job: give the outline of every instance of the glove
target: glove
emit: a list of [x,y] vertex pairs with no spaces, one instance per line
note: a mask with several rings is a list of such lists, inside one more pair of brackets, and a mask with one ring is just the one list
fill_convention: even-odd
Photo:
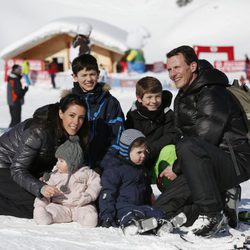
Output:
[[25,86],[24,89],[25,92],[27,92],[29,88],[27,87],[29,86]]
[[114,220],[110,218],[109,218],[105,219],[105,220],[101,222],[101,227],[109,228],[110,227],[117,227],[117,226]]

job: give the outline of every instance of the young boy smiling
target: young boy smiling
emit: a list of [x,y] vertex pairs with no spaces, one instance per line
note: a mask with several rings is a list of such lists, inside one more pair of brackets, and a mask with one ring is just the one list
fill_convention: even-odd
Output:
[[[169,108],[172,98],[171,91],[163,90],[161,82],[156,78],[148,76],[140,79],[136,85],[136,101],[128,112],[125,124],[126,129],[133,128],[142,132],[146,137],[149,153],[145,164],[151,173],[151,182],[155,183],[162,170],[176,159],[174,145],[177,132],[174,126],[174,118],[173,111]],[[165,178],[164,183],[167,184],[168,182]]]
[[89,158],[89,165],[94,169],[99,170],[100,163],[110,146],[116,148],[119,141],[120,135],[123,130],[124,115],[119,102],[115,97],[110,94],[110,86],[105,83],[98,82],[99,74],[100,73],[96,58],[89,54],[84,54],[74,59],[72,63],[72,69],[73,73],[74,85],[72,92],[81,96],[85,99],[88,107],[87,115],[90,127],[89,142],[89,148],[88,152]]

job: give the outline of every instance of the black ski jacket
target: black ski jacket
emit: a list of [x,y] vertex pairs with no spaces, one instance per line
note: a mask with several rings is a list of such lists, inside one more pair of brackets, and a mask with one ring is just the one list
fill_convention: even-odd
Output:
[[117,148],[119,143],[120,135],[124,128],[124,115],[121,108],[119,101],[115,97],[110,94],[108,85],[103,83],[98,83],[92,92],[84,92],[80,87],[78,82],[75,82],[72,89],[72,93],[80,95],[87,103],[88,111],[87,115],[90,129],[89,134],[89,146],[88,150],[89,160],[88,164],[93,168],[99,167],[100,163],[104,156],[107,152],[110,147]]
[[150,164],[154,164],[160,152],[163,147],[169,144],[174,144],[176,140],[177,131],[174,125],[174,116],[173,112],[169,107],[171,103],[172,98],[172,94],[168,91],[164,89],[162,96],[162,104],[157,111],[149,111],[144,107],[137,101],[133,105],[127,114],[127,118],[125,122],[125,129],[133,128],[138,130],[142,132],[146,137],[150,153],[147,160]]
[[[205,69],[201,69],[197,77],[188,88],[179,90],[174,103],[175,122],[176,126],[184,136],[198,136],[206,141],[223,149],[231,154],[232,158],[235,156],[239,161],[243,161],[245,166],[249,165],[250,159],[250,145],[247,137],[248,127],[247,127],[245,114],[237,100],[226,88],[229,86],[227,76],[222,72],[213,68],[207,68]],[[178,173],[180,170],[177,159],[174,165],[174,172]],[[250,177],[250,167],[246,170]]]
[[[23,188],[37,197],[41,197],[40,189],[46,184],[38,179],[44,174],[42,173],[51,171],[56,162],[55,153],[56,150],[59,145],[66,141],[68,136],[62,129],[57,120],[59,107],[57,104],[48,105],[34,114],[34,118],[28,119],[20,123],[4,134],[0,138],[0,167],[9,167],[13,180]],[[39,119],[35,118],[39,115]],[[40,118],[44,115],[43,119]]]

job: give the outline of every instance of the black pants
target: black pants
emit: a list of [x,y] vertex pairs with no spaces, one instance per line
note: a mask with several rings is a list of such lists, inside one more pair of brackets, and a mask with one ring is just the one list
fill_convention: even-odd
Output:
[[186,222],[185,226],[191,226],[197,218],[199,214],[198,207],[194,204],[192,199],[191,192],[183,175],[180,175],[170,184],[165,192],[161,194],[153,205],[153,208],[156,208],[161,210],[165,212],[167,220],[168,219],[170,219],[182,212],[184,212],[187,218],[187,222]]
[[19,217],[24,218],[33,218],[33,210],[34,196],[26,191],[13,181],[10,175],[10,172],[8,168],[0,168],[0,215],[7,215]]
[[51,80],[51,81],[53,88],[56,88],[55,79],[56,75],[54,74],[50,74]]
[[198,138],[184,138],[176,145],[177,157],[182,171],[185,177],[193,198],[193,203],[197,204],[202,214],[214,214],[223,209],[223,203],[221,197],[221,193],[249,179],[248,175],[245,170],[249,164],[247,161],[241,161],[238,159],[238,164],[240,172],[239,176],[236,173],[235,167],[230,154],[218,147]]
[[184,138],[176,146],[177,158],[183,174],[183,176],[179,176],[163,194],[159,197],[154,206],[154,207],[162,209],[169,215],[183,211],[189,216],[200,214],[212,215],[222,210],[224,205],[221,194],[228,189],[232,188],[240,183],[249,179],[247,172],[245,170],[249,165],[250,159],[244,161],[237,159],[240,172],[240,176],[236,174],[235,168],[230,154],[217,147],[198,138]]
[[11,117],[11,121],[9,127],[10,128],[16,125],[21,122],[21,105],[18,101],[17,103],[14,103],[14,105],[9,105],[9,109]]

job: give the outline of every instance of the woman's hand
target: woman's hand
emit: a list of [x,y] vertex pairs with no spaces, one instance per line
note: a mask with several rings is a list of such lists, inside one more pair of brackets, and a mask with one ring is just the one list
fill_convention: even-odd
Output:
[[49,198],[50,198],[61,193],[55,186],[45,185],[41,188],[40,194],[41,193],[44,197]]
[[160,173],[160,176],[161,178],[165,176],[166,178],[172,181],[178,176],[172,171],[172,167],[171,165],[167,167]]

